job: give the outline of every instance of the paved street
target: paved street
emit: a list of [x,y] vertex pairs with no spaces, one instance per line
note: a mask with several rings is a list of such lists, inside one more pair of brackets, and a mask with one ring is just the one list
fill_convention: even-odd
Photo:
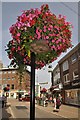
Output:
[[[24,117],[24,119],[28,118],[29,120],[30,114],[30,103],[28,102],[19,102],[18,100],[14,99],[10,99],[9,98],[7,107],[2,109],[2,114],[3,118],[16,118],[16,120],[18,120],[22,118],[23,119]],[[71,108],[68,110],[68,108],[66,105],[66,110],[64,110],[64,114],[60,113],[63,112],[61,109],[59,113],[55,112],[53,112],[53,108],[52,104],[50,105],[48,107],[44,107],[36,105],[36,118],[39,118],[39,120],[43,118],[46,120],[51,120],[49,119],[55,120],[53,119],[59,120],[61,119],[62,120],[66,118],[66,119],[67,120],[67,118],[74,118],[74,120],[78,120],[77,117],[78,119],[78,115],[77,111],[78,113],[77,109],[78,110],[77,108],[74,109],[75,111],[72,110],[72,113],[71,111],[69,112],[69,110],[70,110],[73,108],[69,107]],[[66,115],[68,114],[69,116]],[[70,116],[71,113],[71,117]]]
[[[7,101],[9,101],[8,105],[9,103],[8,108],[8,109],[4,110],[5,108],[3,110],[3,118],[6,118],[4,117],[9,118],[7,117],[11,118],[18,118],[16,119],[25,118],[23,119],[31,117],[30,116],[30,103],[28,102],[19,102],[19,101],[15,99],[11,99]],[[52,118],[63,118],[61,117],[56,115],[46,110],[40,108],[36,106],[36,111],[35,115],[36,113],[36,118],[43,118],[47,119]],[[7,110],[6,114],[7,112],[8,114],[6,117],[5,112]]]

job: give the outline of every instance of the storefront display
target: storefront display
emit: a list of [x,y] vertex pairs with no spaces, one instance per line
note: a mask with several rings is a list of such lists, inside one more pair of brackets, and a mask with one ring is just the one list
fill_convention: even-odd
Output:
[[68,90],[65,90],[65,103],[70,104],[76,105],[80,105],[80,90],[78,89],[72,89]]

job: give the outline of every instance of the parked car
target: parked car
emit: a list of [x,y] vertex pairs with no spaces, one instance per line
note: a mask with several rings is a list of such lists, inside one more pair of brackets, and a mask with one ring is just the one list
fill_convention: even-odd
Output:
[[30,96],[28,95],[24,95],[26,96],[22,97],[22,101],[30,101]]
[[19,99],[19,101],[30,101],[30,95],[22,95]]

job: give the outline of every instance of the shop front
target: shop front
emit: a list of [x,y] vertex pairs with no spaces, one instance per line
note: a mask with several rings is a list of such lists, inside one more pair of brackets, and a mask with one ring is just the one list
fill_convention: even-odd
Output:
[[65,103],[75,105],[80,105],[80,90],[78,89],[71,89],[69,90],[65,90]]
[[65,102],[64,103],[72,105],[80,106],[80,80],[74,80],[76,81],[72,81],[69,86],[65,86],[64,89],[64,94]]

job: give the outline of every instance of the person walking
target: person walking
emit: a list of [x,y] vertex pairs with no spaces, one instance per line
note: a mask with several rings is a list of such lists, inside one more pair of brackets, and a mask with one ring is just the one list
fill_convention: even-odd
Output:
[[5,96],[4,101],[4,105],[6,108],[7,100],[7,96]]
[[2,107],[3,109],[5,102],[4,104],[5,100],[5,97],[3,93],[2,100]]
[[58,112],[59,112],[59,111],[61,104],[60,96],[58,96],[56,100],[56,108]]
[[53,99],[54,103],[54,110],[52,111],[56,111],[56,95]]

